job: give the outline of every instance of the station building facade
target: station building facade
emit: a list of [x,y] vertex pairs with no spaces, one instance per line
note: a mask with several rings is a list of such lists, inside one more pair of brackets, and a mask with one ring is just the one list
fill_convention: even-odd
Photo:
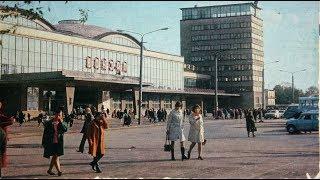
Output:
[[[140,56],[140,42],[132,36],[96,26],[83,24],[76,20],[64,20],[55,25],[51,24],[43,18],[30,19],[20,15],[16,17],[7,17],[0,21],[0,31],[7,33],[1,34],[1,62],[0,99],[5,102],[7,112],[12,114],[19,110],[32,112],[47,111],[62,105],[69,114],[73,108],[82,105],[91,105],[100,110],[102,106],[111,110],[128,108],[136,110],[138,103],[138,99]],[[150,108],[158,109],[160,108],[171,109],[178,100],[183,102],[184,108],[187,107],[187,100],[193,99],[203,105],[203,98],[209,97],[213,98],[214,92],[209,90],[193,89],[185,89],[184,66],[184,58],[180,56],[153,51],[144,48],[143,66],[143,100],[142,104],[143,110]],[[227,94],[222,91],[217,95],[237,98],[239,94]]]

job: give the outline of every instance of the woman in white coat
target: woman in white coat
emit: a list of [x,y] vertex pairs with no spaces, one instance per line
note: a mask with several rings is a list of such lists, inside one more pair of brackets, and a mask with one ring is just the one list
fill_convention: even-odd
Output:
[[184,145],[183,143],[186,139],[183,132],[184,124],[184,117],[181,109],[182,107],[182,103],[178,101],[175,105],[175,109],[172,110],[168,116],[168,118],[166,132],[168,136],[168,140],[172,141],[171,142],[171,160],[175,160],[174,153],[174,143],[176,140],[180,140],[181,149],[182,161],[185,159],[187,159],[187,157],[185,154],[185,150]]
[[202,144],[204,141],[204,134],[203,119],[201,114],[200,113],[201,109],[199,105],[195,105],[192,109],[192,113],[189,117],[190,128],[189,132],[188,141],[192,142],[192,144],[190,146],[188,153],[188,159],[190,159],[191,152],[196,143],[198,144],[198,159],[203,160],[202,155],[201,157],[202,151]]

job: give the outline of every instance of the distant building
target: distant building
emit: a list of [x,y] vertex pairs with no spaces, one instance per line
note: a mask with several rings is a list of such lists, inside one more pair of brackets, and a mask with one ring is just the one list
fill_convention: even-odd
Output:
[[266,106],[275,106],[275,90],[270,90],[266,89],[265,92],[265,96]]
[[182,18],[180,22],[181,50],[181,54],[185,59],[185,64],[192,64],[198,67],[198,73],[203,74],[208,74],[213,78],[212,83],[215,78],[215,61],[216,53],[224,51],[219,58],[218,65],[218,88],[229,93],[240,93],[241,99],[231,103],[235,106],[248,107],[262,107],[262,72],[264,60],[263,41],[263,32],[262,28],[263,24],[260,14],[261,9],[253,3],[244,3],[240,4],[236,4],[213,6],[200,7],[182,8]]

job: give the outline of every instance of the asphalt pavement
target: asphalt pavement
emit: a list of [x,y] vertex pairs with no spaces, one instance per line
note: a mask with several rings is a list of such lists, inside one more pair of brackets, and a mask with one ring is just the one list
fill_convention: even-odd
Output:
[[[87,153],[81,154],[76,151],[82,136],[79,132],[82,126],[82,121],[78,120],[65,136],[65,155],[60,158],[63,174],[62,178],[241,178],[306,178],[306,172],[313,178],[319,173],[319,136],[318,132],[289,135],[284,128],[285,120],[266,120],[262,123],[256,124],[258,130],[255,137],[248,138],[245,126],[245,120],[214,120],[208,117],[205,121],[205,134],[207,142],[203,150],[204,160],[197,160],[197,146],[193,151],[190,160],[181,161],[180,149],[177,142],[175,154],[177,161],[170,161],[170,152],[164,152],[163,147],[165,140],[165,123],[154,124],[144,120],[143,125],[138,126],[135,121],[132,127],[122,127],[122,123],[116,120],[109,120],[112,128],[106,131],[106,154],[101,161],[102,173],[98,174],[92,171],[88,163],[93,159]],[[50,176],[46,174],[49,164],[49,160],[42,157],[43,151],[41,144],[42,127],[37,127],[36,122],[29,122],[20,127],[16,124],[10,127],[11,136],[8,145],[9,166],[2,170],[3,178],[59,178],[56,176]],[[187,138],[190,125],[186,124],[185,133]],[[190,142],[185,142],[186,149],[189,149]],[[89,149],[86,143],[85,152]]]

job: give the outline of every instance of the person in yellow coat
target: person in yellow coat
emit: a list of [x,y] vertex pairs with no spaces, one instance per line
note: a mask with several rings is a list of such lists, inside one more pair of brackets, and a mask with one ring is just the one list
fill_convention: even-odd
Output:
[[108,128],[108,126],[106,118],[106,114],[98,112],[96,115],[95,119],[89,124],[87,135],[88,140],[89,144],[89,154],[93,155],[93,160],[90,164],[93,170],[97,172],[97,173],[101,173],[101,171],[98,161],[104,156],[105,152],[105,141],[104,130]]

